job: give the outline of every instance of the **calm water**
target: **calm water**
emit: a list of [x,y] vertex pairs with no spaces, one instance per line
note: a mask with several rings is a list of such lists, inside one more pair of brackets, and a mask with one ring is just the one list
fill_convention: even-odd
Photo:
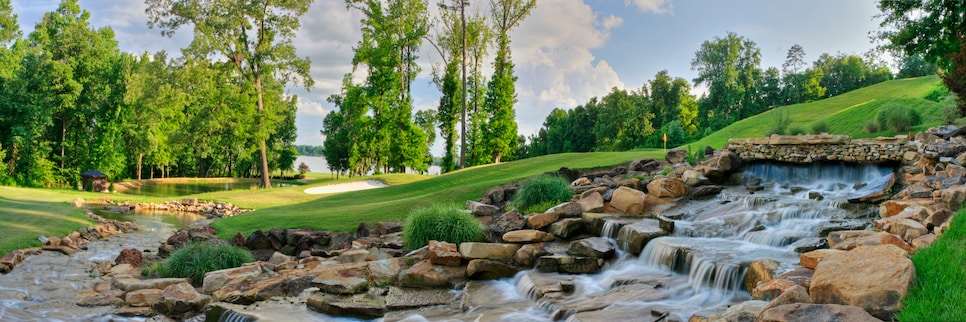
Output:
[[[294,164],[295,169],[297,172],[298,165],[304,162],[309,168],[310,172],[331,173],[332,171],[330,170],[324,157],[310,156],[298,156]],[[428,174],[433,175],[439,175],[441,171],[440,167],[432,164],[429,168]],[[415,173],[411,171],[407,171],[407,173]]]
[[136,188],[131,188],[123,193],[128,194],[141,195],[159,197],[175,197],[210,192],[234,190],[253,190],[258,188],[258,183],[254,182],[224,182],[220,183],[151,183],[142,185]]

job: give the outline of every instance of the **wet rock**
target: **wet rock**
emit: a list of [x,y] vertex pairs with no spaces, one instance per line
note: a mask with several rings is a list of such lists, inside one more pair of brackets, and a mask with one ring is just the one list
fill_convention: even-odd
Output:
[[754,321],[761,312],[766,305],[767,307],[767,302],[755,300],[752,300],[733,305],[729,307],[722,312],[711,316],[709,321]]
[[647,194],[641,191],[625,187],[621,187],[616,189],[610,202],[610,205],[616,209],[626,214],[635,215],[642,215],[644,212],[645,203]]
[[848,250],[855,248],[862,245],[869,246],[891,244],[899,247],[907,251],[912,251],[912,247],[910,246],[900,238],[890,233],[884,232],[876,232],[861,230],[853,231],[839,231],[830,233],[827,238],[829,242],[829,247],[833,249]]
[[261,267],[257,265],[246,265],[244,266],[214,271],[204,274],[202,288],[202,293],[207,294],[211,294],[222,287],[229,282],[233,280],[250,278],[259,275],[261,272]]
[[549,273],[591,274],[597,273],[600,269],[598,259],[587,257],[576,257],[565,255],[549,255],[538,258],[535,265],[535,269],[540,272]]
[[694,187],[691,191],[691,197],[695,199],[704,199],[712,197],[718,195],[724,188],[723,186],[715,185],[701,185],[703,186]]
[[618,215],[607,213],[584,212],[581,217],[587,224],[586,228],[589,233],[593,235],[600,235],[607,219],[612,218],[616,218]]
[[838,253],[827,256],[817,265],[809,290],[810,295],[815,303],[852,305],[860,307],[877,318],[888,319],[900,308],[901,304],[915,278],[915,268],[906,251],[893,245],[881,245],[877,246],[860,246],[846,253]]
[[688,189],[683,180],[677,178],[657,177],[650,182],[647,186],[648,193],[652,196],[659,198],[676,198],[684,196],[688,193]]
[[358,294],[366,291],[369,286],[368,280],[366,275],[367,263],[354,262],[335,265],[322,266],[310,272],[316,277],[310,283],[328,293],[337,294]]
[[582,194],[580,199],[578,200],[578,204],[581,206],[582,212],[598,212],[604,209],[604,200],[602,196],[599,192],[595,191],[588,191],[589,193]]
[[483,203],[470,200],[466,200],[466,207],[473,215],[478,217],[483,216],[493,216],[499,214],[500,209],[495,206]]
[[505,262],[509,262],[513,258],[515,254],[522,246],[518,244],[506,243],[491,243],[465,242],[458,246],[460,254],[465,258],[470,259],[487,259]]
[[530,229],[522,229],[508,232],[501,237],[505,242],[516,243],[530,243],[551,241],[555,238],[553,234],[542,231]]
[[527,244],[522,246],[514,255],[514,262],[522,266],[529,267],[533,267],[537,258],[545,255],[549,255],[551,253],[544,248],[545,243],[537,243],[533,244]]
[[505,278],[514,276],[519,270],[519,269],[511,265],[501,262],[483,259],[476,259],[470,261],[467,266],[467,274],[470,279],[484,280]]
[[746,270],[744,286],[748,292],[752,292],[759,283],[768,281],[774,278],[775,272],[779,268],[779,264],[777,261],[770,259],[761,259],[763,260],[758,260],[751,263]]
[[[157,314],[152,307],[143,307],[125,306],[114,312],[119,316],[132,317],[153,317],[157,316]],[[153,322],[162,320],[159,317],[158,319],[150,320]]]
[[462,257],[458,251],[456,244],[432,240],[428,242],[428,250],[430,262],[435,265],[442,265],[455,267],[461,265]]
[[860,308],[852,306],[832,304],[818,304],[796,303],[777,306],[764,311],[759,315],[757,321],[764,322],[781,322],[804,321],[839,321],[862,322],[879,322],[881,321]]
[[553,223],[549,226],[548,231],[555,236],[564,239],[569,239],[575,237],[585,230],[586,223],[581,218],[566,218]]
[[211,299],[210,296],[198,293],[189,283],[180,283],[166,287],[162,293],[162,301],[155,307],[162,309],[162,311],[171,316],[181,316],[190,313],[197,312],[201,312]]
[[618,234],[617,242],[620,247],[634,255],[638,255],[647,243],[651,240],[658,237],[667,236],[668,232],[660,228],[660,222],[653,219],[642,219],[641,221],[625,225],[621,228]]
[[436,265],[432,265],[428,260],[424,260],[403,271],[399,275],[399,285],[404,287],[427,288],[449,288],[461,283],[467,274],[465,267],[452,267]]
[[369,319],[379,318],[384,316],[388,312],[384,297],[375,297],[364,294],[353,296],[341,296],[322,294],[318,294],[306,298],[306,306],[322,313],[337,316],[348,316]]
[[728,172],[736,169],[741,166],[741,158],[735,153],[728,149],[723,149],[719,158],[718,158],[716,166],[723,171]]
[[851,230],[862,230],[868,227],[867,221],[853,220],[829,220],[831,221],[821,224],[818,228],[818,232],[820,237],[827,237],[829,233],[836,231]]
[[454,298],[453,291],[448,289],[417,289],[393,287],[391,285],[388,290],[385,300],[386,307],[391,310],[396,310],[409,309],[448,304],[452,302]]
[[817,237],[807,237],[798,240],[788,246],[794,249],[795,252],[799,253],[803,253],[811,251],[828,247],[828,243],[825,238]]
[[114,279],[112,283],[112,288],[128,292],[144,289],[166,289],[168,286],[191,282],[186,278],[170,278],[148,279],[144,280],[128,277]]
[[533,214],[526,218],[526,227],[533,229],[541,229],[550,225],[555,222],[559,219],[559,215],[556,213],[543,213],[539,214]]
[[776,298],[793,287],[797,286],[802,287],[802,286],[790,280],[779,278],[777,278],[757,284],[755,288],[750,293],[753,299],[764,300],[768,301]]
[[113,289],[109,289],[98,293],[90,290],[86,290],[79,294],[76,304],[83,307],[106,306],[120,306],[124,304],[124,300],[121,298],[125,292]]
[[263,274],[252,278],[236,280],[230,282],[223,287],[213,292],[212,297],[214,301],[232,303],[245,305],[270,299],[274,297],[295,295],[300,293],[313,285],[312,275],[293,275]]
[[583,312],[600,311],[605,309],[617,303],[629,303],[652,302],[664,299],[673,295],[669,289],[659,286],[634,284],[636,285],[623,285],[612,288],[602,295],[591,299],[566,304],[562,306],[554,313],[553,320],[559,320],[564,319],[569,316]]
[[154,289],[143,289],[140,290],[129,292],[124,296],[124,300],[129,306],[138,307],[151,307],[161,302],[162,298],[162,290]]
[[567,251],[569,255],[580,257],[587,257],[603,259],[608,259],[614,257],[616,253],[615,246],[607,239],[599,237],[592,237],[575,241],[571,243]]

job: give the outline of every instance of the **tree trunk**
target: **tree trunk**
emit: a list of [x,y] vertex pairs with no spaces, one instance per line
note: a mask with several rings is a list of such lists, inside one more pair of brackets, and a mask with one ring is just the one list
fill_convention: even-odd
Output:
[[60,161],[60,167],[62,170],[65,166],[65,152],[66,132],[67,120],[65,117],[62,121],[62,138],[61,142]]
[[140,180],[142,179],[142,170],[143,152],[139,151],[137,165],[137,179]]
[[[259,153],[260,161],[260,170],[262,178],[262,188],[272,188],[270,178],[270,176],[267,158],[267,146],[266,139],[260,137],[260,149]],[[257,113],[258,115],[257,126],[260,130],[264,125],[262,120],[262,116],[264,113],[264,106],[262,88],[262,79],[261,75],[256,76],[255,87],[257,94]]]

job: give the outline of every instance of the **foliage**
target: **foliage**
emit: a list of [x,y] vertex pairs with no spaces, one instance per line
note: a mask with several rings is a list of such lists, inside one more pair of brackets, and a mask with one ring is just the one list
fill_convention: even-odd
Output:
[[830,129],[829,125],[827,121],[825,119],[817,121],[811,125],[811,133],[813,134],[830,133]]
[[430,207],[411,210],[404,222],[402,235],[404,248],[411,250],[417,249],[427,245],[430,240],[442,241],[457,244],[482,240],[484,236],[484,229],[481,223],[470,213],[455,204],[436,204]]
[[930,92],[924,97],[927,99],[936,102],[941,102],[950,96],[950,91],[943,85],[939,84]]
[[687,163],[693,166],[705,160],[706,156],[704,149],[700,149],[692,151],[691,144],[687,146],[688,155],[686,159]]
[[324,156],[324,150],[323,146],[299,145],[294,146],[298,153],[298,155],[305,156],[316,156],[320,157]]
[[768,136],[776,134],[779,135],[783,135],[788,134],[788,129],[793,120],[786,109],[781,109],[773,113],[774,120],[773,118],[772,126],[765,135]]
[[310,168],[309,167],[306,163],[302,162],[301,162],[298,167],[298,169],[297,169],[299,173],[304,175],[305,173],[310,172]]
[[899,321],[961,321],[966,320],[966,309],[960,303],[966,302],[966,289],[959,287],[950,287],[950,285],[963,285],[966,281],[966,272],[962,268],[961,263],[966,262],[966,211],[960,210],[952,219],[949,228],[931,245],[914,253],[912,259],[916,269],[916,279],[903,303],[903,307],[894,317]]
[[869,119],[863,124],[863,128],[865,132],[871,134],[879,131],[879,127],[878,122],[874,119]]
[[809,133],[805,130],[805,128],[798,126],[793,126],[788,129],[787,134],[790,135],[800,135]]
[[515,193],[512,198],[512,202],[519,210],[528,209],[535,205],[548,203],[558,204],[570,200],[573,195],[570,189],[570,184],[563,178],[551,175],[540,175],[529,180],[522,185]]
[[955,123],[959,118],[960,114],[958,108],[953,104],[944,104],[942,108],[942,113],[943,123],[947,125],[955,124]]
[[896,103],[892,103],[885,106],[879,110],[875,117],[875,119],[880,129],[891,129],[896,133],[902,133],[910,129],[911,127],[922,123],[922,117],[920,113],[911,107],[906,105]]
[[909,78],[933,75],[937,73],[937,68],[935,64],[926,61],[921,54],[915,54],[911,55],[905,55],[900,62],[900,66],[899,71],[896,76],[898,78]]
[[700,117],[705,117],[709,121],[706,127],[716,130],[734,122],[759,113],[761,109],[760,105],[753,104],[756,80],[762,72],[760,68],[761,53],[755,42],[730,32],[724,38],[716,37],[709,41],[705,41],[695,55],[691,62],[692,69],[698,71],[698,76],[694,80],[695,86],[703,84],[709,88],[709,93],[701,106]]
[[194,285],[201,285],[205,273],[218,270],[238,267],[245,263],[253,262],[254,258],[248,250],[215,241],[206,242],[191,242],[174,251],[159,270],[159,276],[167,277],[189,278]]

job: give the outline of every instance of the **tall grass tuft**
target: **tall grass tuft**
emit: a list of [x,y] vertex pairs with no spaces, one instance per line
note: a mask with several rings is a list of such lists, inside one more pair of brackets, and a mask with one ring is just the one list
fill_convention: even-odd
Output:
[[404,221],[403,232],[403,245],[406,249],[413,250],[427,245],[429,240],[443,241],[458,244],[465,242],[477,241],[485,238],[482,224],[471,214],[456,204],[437,204],[427,208],[418,208],[411,211]]
[[238,267],[245,263],[255,261],[252,255],[248,250],[218,242],[192,242],[173,252],[160,268],[158,272],[161,277],[170,277],[189,278],[196,285],[200,285],[203,281],[204,273],[224,269]]
[[922,117],[920,113],[908,105],[896,103],[890,103],[880,109],[876,116],[876,120],[878,123],[880,129],[892,129],[895,133],[899,134],[909,130],[912,126],[919,125],[922,121]]
[[573,195],[571,191],[569,182],[565,179],[560,177],[548,175],[540,175],[524,183],[516,192],[513,196],[512,202],[516,208],[524,212],[533,210],[533,206],[551,204],[555,205],[570,200]]
[[966,260],[966,210],[960,210],[952,219],[948,230],[943,233],[932,245],[915,253],[911,258],[916,268],[916,280],[903,303],[903,308],[895,316],[898,321],[966,321],[966,290],[966,271],[962,268]]

